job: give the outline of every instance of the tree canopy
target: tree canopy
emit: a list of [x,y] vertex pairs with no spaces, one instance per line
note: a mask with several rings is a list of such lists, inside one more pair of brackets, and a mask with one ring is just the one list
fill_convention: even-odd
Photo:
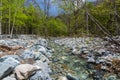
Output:
[[[86,35],[88,31],[89,33],[89,35],[106,35],[102,33],[104,31],[110,34],[115,35],[119,35],[120,33],[120,0],[102,0],[99,2],[86,2],[86,3],[81,0],[58,0],[54,0],[51,4],[51,0],[43,0],[44,2],[44,9],[45,10],[41,9],[40,4],[37,0],[1,0],[0,3],[0,27],[2,31],[2,34],[33,34],[43,36],[72,36],[76,35],[77,36]],[[62,11],[58,16],[50,16],[49,13],[49,9],[51,6],[49,5],[56,3]],[[97,29],[100,28],[101,26],[101,29]],[[100,30],[102,29],[103,31]]]

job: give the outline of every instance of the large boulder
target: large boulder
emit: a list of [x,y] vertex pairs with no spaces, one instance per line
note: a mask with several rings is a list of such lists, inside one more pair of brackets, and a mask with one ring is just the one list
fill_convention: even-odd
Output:
[[16,66],[20,64],[20,62],[11,57],[9,57],[5,58],[5,60],[1,63],[0,64],[0,71],[1,69],[0,74],[0,79],[1,79],[10,74]]
[[10,74],[13,70],[13,68],[10,64],[0,63],[0,80]]
[[22,65],[18,65],[15,69],[15,74],[18,80],[25,80],[29,78],[29,76],[33,75],[35,72],[36,71],[42,69],[40,67],[28,64],[20,64]]
[[9,77],[7,77],[1,80],[16,80],[16,78],[8,76]]
[[49,75],[49,74],[51,71],[47,63],[43,63],[42,61],[35,61],[37,62],[33,65],[36,65],[42,68],[41,69],[41,70],[36,72],[35,75],[34,74],[31,78],[30,76],[30,80],[51,80],[50,76]]
[[18,65],[20,64],[20,62],[11,57],[9,57],[4,61],[2,62],[5,64],[7,64],[14,68]]
[[33,65],[39,66],[43,72],[47,74],[51,73],[51,70],[48,64],[49,63],[45,63],[39,60],[40,61],[35,61],[37,62]]
[[47,74],[46,74],[42,71],[38,71],[35,73],[36,74],[29,78],[31,79],[28,80],[51,80],[50,76]]
[[16,60],[20,61],[22,59],[17,55],[6,55],[0,58],[0,62],[2,62],[6,59],[10,57],[14,58]]

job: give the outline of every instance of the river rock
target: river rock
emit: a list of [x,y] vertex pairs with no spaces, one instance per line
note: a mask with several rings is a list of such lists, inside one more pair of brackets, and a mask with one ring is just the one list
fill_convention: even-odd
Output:
[[36,72],[31,78],[30,76],[30,80],[51,80],[50,76],[49,75],[50,71],[51,72],[50,68],[49,68],[47,63],[43,63],[42,61],[35,61],[37,62],[33,65],[36,65],[42,68],[41,69],[41,70]]
[[42,46],[47,47],[47,45],[48,43],[46,39],[40,39],[35,43]]
[[100,54],[104,54],[106,52],[105,49],[99,49],[97,52]]
[[42,55],[44,55],[40,52],[34,52],[35,56],[35,60],[40,60]]
[[77,49],[73,49],[72,52],[72,54],[77,55],[75,54],[79,54],[79,51]]
[[[2,58],[4,61],[0,64],[1,66],[0,66],[0,69],[1,71],[0,71],[0,78],[2,78],[4,77],[13,71],[14,68],[21,63],[18,60],[15,60],[14,58],[11,57],[4,57],[4,58]],[[5,60],[4,60],[5,59]]]
[[44,54],[48,53],[47,52],[47,49],[45,47],[41,46],[40,45],[38,51]]
[[1,80],[16,80],[16,78],[8,76],[9,77],[7,77]]
[[20,61],[22,59],[17,55],[6,55],[0,58],[0,62],[2,62],[6,59],[10,57],[14,58],[16,60]]
[[93,57],[89,57],[87,61],[89,63],[95,63],[95,59]]
[[36,62],[34,65],[39,66],[43,72],[47,74],[51,73],[51,70],[49,66],[48,67],[48,63],[45,63],[39,60],[37,61]]
[[13,70],[13,68],[10,64],[0,63],[0,80],[10,74]]
[[36,71],[42,69],[40,67],[28,64],[20,64],[22,65],[18,65],[15,69],[15,74],[18,80],[28,79],[29,75],[30,76]]
[[57,80],[69,80],[65,77],[63,76],[61,76],[57,78],[59,79]]
[[73,76],[74,75],[68,74],[66,76],[68,80],[79,80]]
[[23,54],[20,56],[24,59],[30,58],[34,58],[35,56],[33,52],[34,51],[29,50],[25,50]]
[[93,73],[93,80],[103,80],[103,76],[102,72],[101,72],[97,70],[96,69]]
[[45,74],[41,71],[37,71],[33,76],[32,74],[32,78],[31,76],[29,80],[51,80],[51,78],[49,77],[50,76]]
[[45,55],[41,55],[40,61],[41,61],[45,63],[49,63],[49,60]]
[[9,57],[4,61],[3,62],[3,63],[8,64],[12,66],[14,69],[18,64],[19,66],[20,62],[11,57]]
[[111,75],[105,80],[117,80],[116,75]]

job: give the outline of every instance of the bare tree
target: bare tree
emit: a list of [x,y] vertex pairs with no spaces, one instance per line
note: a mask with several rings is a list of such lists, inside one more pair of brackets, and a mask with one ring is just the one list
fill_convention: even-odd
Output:
[[87,1],[85,0],[85,6],[86,18],[86,29],[88,35],[89,33],[89,25],[88,21],[89,19],[87,6]]
[[45,16],[49,17],[47,16],[49,16],[49,12],[51,0],[44,0],[44,12]]
[[[1,8],[0,15],[1,16],[0,19],[0,34],[2,34],[2,9],[3,8]],[[0,8],[1,6],[2,7],[2,4],[2,0],[1,0],[0,4]]]

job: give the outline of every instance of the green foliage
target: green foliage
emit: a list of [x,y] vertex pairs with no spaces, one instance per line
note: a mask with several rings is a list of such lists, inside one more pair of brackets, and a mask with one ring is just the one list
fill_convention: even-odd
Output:
[[68,34],[67,33],[67,28],[65,24],[59,19],[55,19],[53,18],[49,20],[47,24],[49,32],[49,34],[53,35],[52,34],[54,35],[52,36],[60,36]]
[[[85,4],[82,5],[82,7],[77,6],[73,4],[74,0],[64,0],[61,5],[61,3],[60,0],[54,0],[54,3],[57,3],[62,10],[64,10],[64,12],[58,16],[56,17],[45,16],[43,11],[35,5],[32,2],[25,6],[26,0],[2,0],[2,7],[0,7],[0,11],[2,11],[2,23],[3,33],[8,34],[13,29],[11,28],[15,29],[13,31],[14,34],[33,34],[45,36],[62,36],[73,35],[77,35],[79,36],[86,33],[86,17]],[[120,18],[117,17],[120,15],[120,0],[115,0],[116,5],[117,21],[115,21],[115,14],[114,3],[109,0],[104,0],[104,1],[96,5],[92,4],[94,3],[87,3],[88,12],[102,24],[107,30],[113,34],[116,34],[117,26],[116,28],[116,23],[118,23],[118,27],[120,24]],[[99,30],[97,25],[90,19],[88,23],[90,34],[96,34],[100,35],[104,33],[103,32]],[[120,33],[120,30],[119,31]]]

